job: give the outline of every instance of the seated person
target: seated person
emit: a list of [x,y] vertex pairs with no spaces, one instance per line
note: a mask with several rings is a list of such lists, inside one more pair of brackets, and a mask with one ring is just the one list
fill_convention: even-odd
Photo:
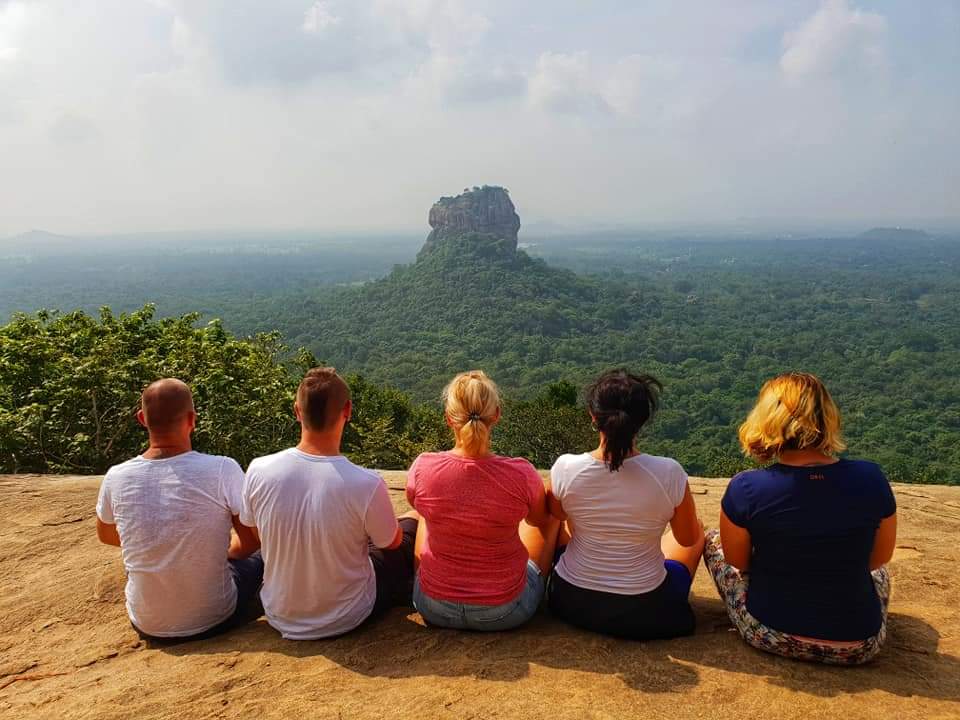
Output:
[[162,379],[144,389],[137,418],[148,430],[149,444],[143,454],[109,469],[101,485],[97,507],[97,533],[102,542],[120,547],[127,575],[126,606],[132,625],[146,639],[196,639],[213,636],[260,614],[257,597],[264,567],[257,551],[259,544],[253,531],[239,522],[243,476],[242,468],[231,458],[201,454],[192,450],[191,437],[197,419],[189,387],[177,379]]
[[243,491],[243,522],[256,528],[261,540],[265,569],[261,597],[267,620],[285,639],[306,640],[338,636],[355,628],[369,618],[393,606],[410,604],[417,519],[414,513],[398,522],[384,480],[374,471],[358,467],[340,453],[341,438],[352,411],[349,387],[333,368],[314,368],[308,372],[298,387],[294,409],[302,431],[298,446],[250,462]]
[[452,451],[420,454],[408,471],[407,498],[422,518],[416,544],[419,568],[414,588],[414,604],[427,624],[439,627],[476,630],[508,630],[527,622],[538,610],[544,591],[544,578],[550,569],[560,522],[551,520],[546,507],[544,482],[532,465],[524,459],[498,456],[491,452],[491,431],[502,415],[497,386],[481,370],[458,374],[444,390],[445,419],[454,432],[455,446]]
[[884,565],[892,556],[896,539],[896,504],[890,485],[878,465],[864,461],[839,459],[834,455],[846,448],[841,437],[841,416],[825,386],[813,375],[788,372],[765,383],[755,405],[738,431],[743,450],[761,463],[777,460],[766,468],[744,472],[732,479],[723,498],[719,532],[709,532],[703,558],[727,607],[732,622],[746,642],[759,649],[792,658],[844,665],[864,664],[878,653],[885,639],[890,580]]
[[[632,639],[666,638],[691,634],[696,624],[688,598],[705,540],[684,469],[673,459],[640,453],[636,437],[657,410],[661,383],[649,376],[615,370],[602,374],[587,390],[588,411],[599,434],[599,446],[593,452],[561,456],[552,467],[548,502],[552,514],[567,524],[560,541],[570,538],[549,580],[548,605],[555,615],[576,626],[596,632]],[[663,535],[668,524],[673,534]]]

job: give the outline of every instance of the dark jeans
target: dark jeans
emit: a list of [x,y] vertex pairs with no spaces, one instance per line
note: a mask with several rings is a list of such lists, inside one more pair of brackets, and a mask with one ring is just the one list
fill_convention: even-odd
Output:
[[138,627],[133,626],[142,639],[158,644],[173,644],[188,641],[207,639],[224,633],[259,617],[264,612],[258,596],[263,580],[264,564],[261,554],[258,550],[247,558],[240,560],[229,559],[229,565],[237,591],[237,602],[235,612],[224,621],[198,634],[180,637],[154,637],[142,632]]
[[419,521],[413,518],[400,518],[398,522],[403,534],[400,546],[391,550],[380,549],[370,543],[369,554],[376,576],[376,598],[374,606],[367,621],[380,615],[392,607],[412,607],[412,597],[414,578],[413,562],[415,541]]

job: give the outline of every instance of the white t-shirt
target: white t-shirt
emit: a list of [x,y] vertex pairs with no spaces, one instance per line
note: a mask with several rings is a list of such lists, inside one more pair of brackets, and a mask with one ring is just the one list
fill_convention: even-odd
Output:
[[121,552],[127,575],[126,606],[131,622],[143,632],[156,637],[182,637],[202,632],[227,619],[235,610],[237,593],[227,556],[230,541],[231,517],[240,513],[243,471],[233,459],[190,451],[170,458],[151,460],[139,456],[109,469],[101,485],[96,513],[103,523],[116,524],[121,542]]
[[662,583],[666,575],[661,545],[663,532],[684,496],[688,478],[681,465],[671,458],[642,454],[627,458],[618,472],[610,472],[604,463],[587,453],[579,455],[562,455],[551,469],[552,488],[573,526],[572,540],[555,568],[558,574],[570,583],[582,588],[612,593],[633,595],[652,591]]
[[376,472],[358,467],[342,456],[314,456],[293,448],[254,460],[248,468],[243,494],[242,523],[258,527],[265,568],[261,598],[268,622],[287,639],[314,639],[343,634],[360,624],[372,611],[376,597],[375,575],[369,556],[368,540],[378,547],[388,547],[394,540],[398,525],[384,480]]

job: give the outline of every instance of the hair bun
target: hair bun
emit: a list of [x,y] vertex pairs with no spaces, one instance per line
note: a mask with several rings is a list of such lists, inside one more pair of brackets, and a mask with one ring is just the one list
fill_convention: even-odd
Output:
[[618,470],[634,446],[636,436],[657,410],[662,386],[658,380],[650,375],[634,374],[621,368],[605,372],[587,388],[586,397],[589,411],[596,420],[597,427],[605,436],[604,460],[612,471]]

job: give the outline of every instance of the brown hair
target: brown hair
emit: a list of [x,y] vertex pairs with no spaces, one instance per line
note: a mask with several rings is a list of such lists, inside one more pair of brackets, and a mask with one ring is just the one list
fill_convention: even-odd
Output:
[[832,455],[847,448],[842,438],[840,412],[821,380],[812,374],[792,372],[779,375],[769,380],[762,386],[754,406],[739,429],[739,439],[744,453],[764,463],[776,457],[784,450],[815,449],[825,454]]
[[443,391],[443,401],[446,415],[457,434],[466,453],[473,456],[481,455],[489,450],[490,444],[491,427],[498,417],[500,406],[500,396],[496,385],[483,371],[475,370],[458,374],[451,381]]
[[629,373],[626,369],[614,369],[604,373],[586,389],[587,406],[594,419],[596,429],[604,434],[604,462],[611,471],[617,471],[633,449],[636,436],[658,409],[662,384],[651,375]]
[[308,371],[298,387],[297,394],[297,402],[300,409],[302,425],[310,430],[323,431],[332,426],[350,399],[350,392],[346,383],[337,373],[334,367],[318,367]]

